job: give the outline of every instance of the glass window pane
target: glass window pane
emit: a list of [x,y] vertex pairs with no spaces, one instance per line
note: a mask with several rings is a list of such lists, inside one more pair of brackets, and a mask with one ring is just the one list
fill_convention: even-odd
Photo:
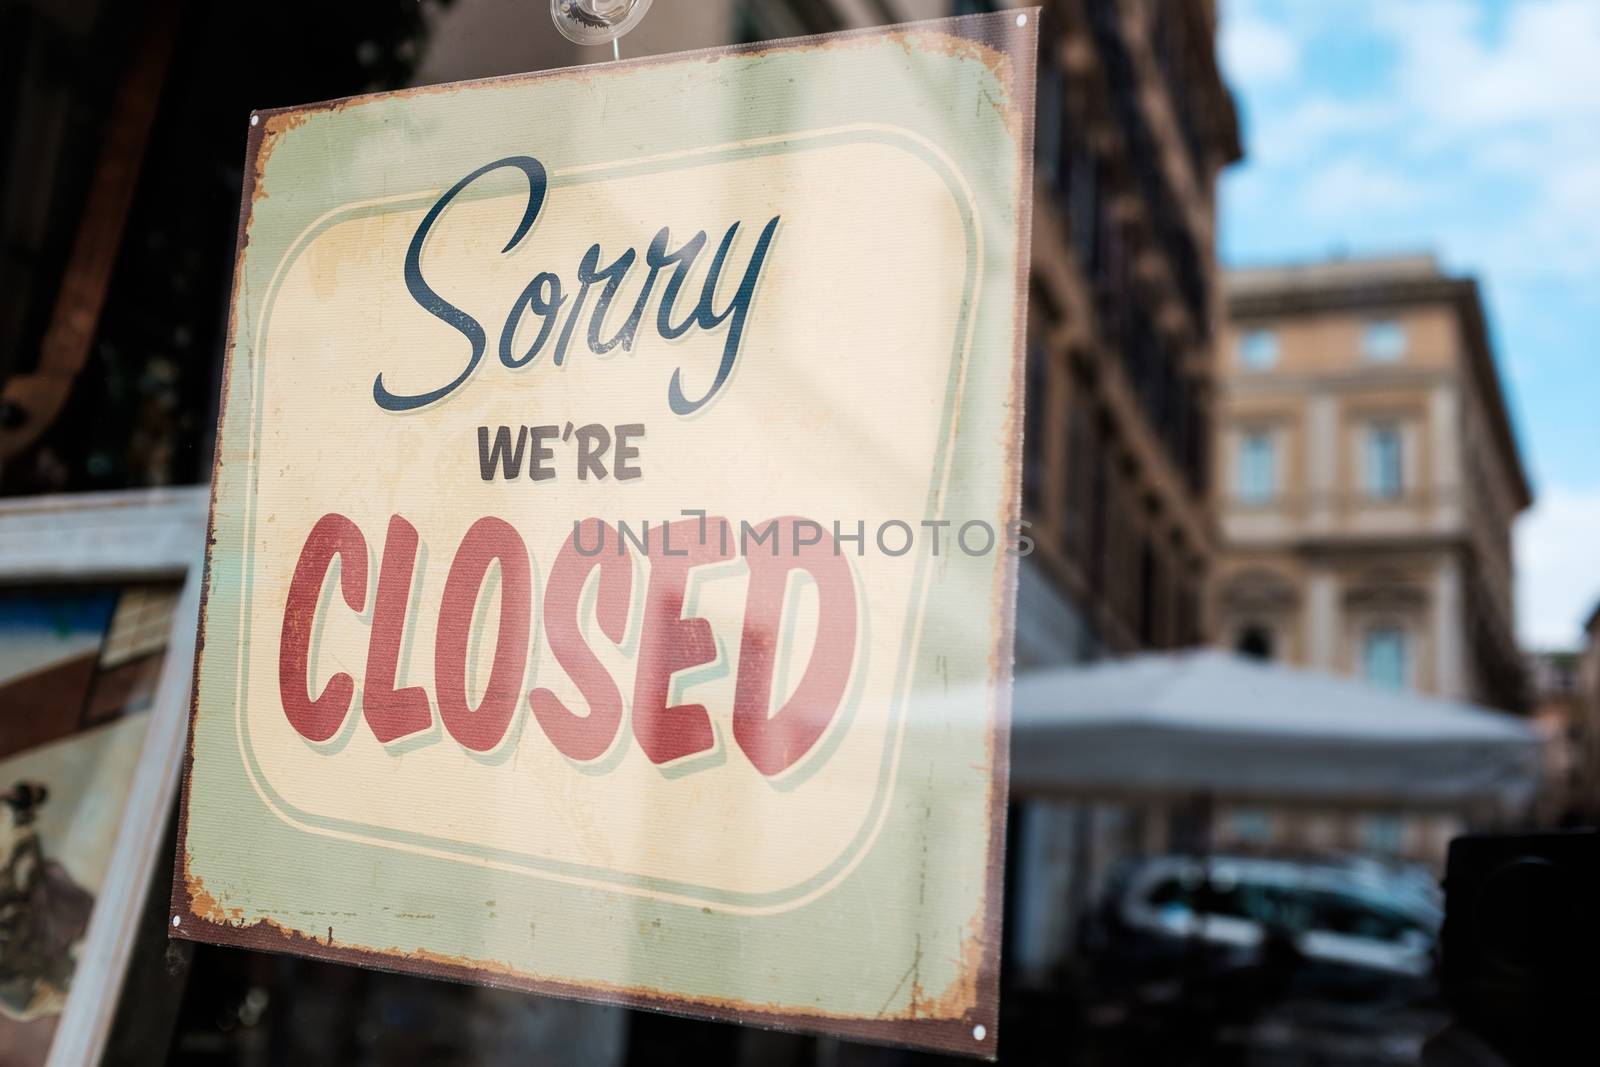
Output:
[[1236,651],[1242,656],[1269,661],[1274,658],[1274,638],[1270,627],[1260,624],[1250,624],[1240,632],[1236,645]]
[[1362,345],[1364,358],[1374,362],[1394,362],[1403,358],[1407,350],[1407,336],[1405,330],[1397,321],[1378,321],[1367,324],[1364,330]]
[[1278,360],[1279,352],[1278,338],[1272,331],[1262,330],[1251,330],[1242,335],[1239,342],[1239,360],[1244,367],[1254,370],[1263,370],[1275,366]]
[[1402,439],[1398,429],[1391,426],[1382,426],[1369,429],[1366,442],[1365,485],[1368,493],[1372,496],[1384,499],[1392,499],[1401,496],[1404,486]]
[[1366,680],[1376,684],[1399,688],[1408,684],[1408,656],[1404,631],[1394,627],[1377,627],[1368,631],[1364,640],[1362,671]]
[[1271,842],[1272,834],[1272,821],[1270,813],[1263,809],[1236,809],[1231,815],[1229,828],[1234,841],[1256,845],[1265,845]]
[[1240,498],[1249,502],[1264,502],[1272,499],[1276,492],[1277,481],[1275,444],[1271,435],[1265,432],[1253,432],[1245,435],[1242,440],[1239,455],[1238,490]]
[[[1363,845],[1369,851],[1392,855],[1401,852],[1404,844],[1404,823],[1400,817],[1392,815],[1379,815],[1366,818],[1362,830]],[[1365,931],[1370,936],[1376,936],[1385,940],[1397,940],[1397,933]],[[1380,917],[1369,913],[1369,921],[1375,921]]]

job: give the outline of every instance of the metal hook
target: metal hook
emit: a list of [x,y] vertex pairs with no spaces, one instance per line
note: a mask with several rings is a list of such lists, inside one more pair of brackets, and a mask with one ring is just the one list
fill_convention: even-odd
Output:
[[651,5],[651,0],[551,0],[551,17],[557,28],[567,39],[582,45],[599,45],[609,42],[613,45],[614,59],[620,59],[619,38],[637,25]]

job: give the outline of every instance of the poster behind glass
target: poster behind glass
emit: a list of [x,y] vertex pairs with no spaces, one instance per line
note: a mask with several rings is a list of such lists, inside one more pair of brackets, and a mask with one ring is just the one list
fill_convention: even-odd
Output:
[[179,592],[177,584],[129,584],[72,587],[0,589],[0,1064],[27,1065],[45,1062],[72,989],[88,925],[108,869],[150,716]]

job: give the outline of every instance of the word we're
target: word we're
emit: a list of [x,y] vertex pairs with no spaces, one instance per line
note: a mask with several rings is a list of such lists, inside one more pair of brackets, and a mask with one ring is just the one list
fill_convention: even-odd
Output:
[[545,442],[572,443],[578,480],[607,479],[606,453],[612,449],[612,472],[620,482],[641,477],[642,470],[629,464],[638,457],[639,448],[630,441],[644,435],[644,424],[620,424],[611,429],[598,423],[575,426],[569,421],[564,425],[519,426],[514,429],[503,424],[496,429],[492,441],[488,426],[478,426],[477,433],[480,474],[483,481],[493,481],[498,471],[505,480],[514,480],[522,475],[525,452],[527,477],[535,482],[557,478],[557,469],[551,465],[557,452]]

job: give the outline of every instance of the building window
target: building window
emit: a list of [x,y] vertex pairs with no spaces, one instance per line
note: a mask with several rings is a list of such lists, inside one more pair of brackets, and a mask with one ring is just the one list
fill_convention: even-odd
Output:
[[1365,487],[1369,495],[1378,499],[1392,500],[1401,496],[1404,488],[1403,445],[1399,428],[1393,425],[1379,425],[1368,428],[1365,455]]
[[1277,335],[1270,330],[1250,330],[1241,335],[1238,344],[1238,356],[1240,364],[1245,368],[1251,370],[1266,370],[1276,366],[1279,356],[1279,345]]
[[1272,817],[1266,810],[1254,808],[1234,809],[1230,816],[1229,823],[1230,835],[1234,841],[1243,844],[1262,846],[1270,844],[1272,839]]
[[1407,335],[1401,324],[1390,320],[1369,322],[1365,327],[1362,338],[1363,355],[1369,362],[1386,363],[1397,362],[1405,356],[1407,349]]
[[1200,595],[1195,582],[1188,580],[1180,581],[1178,596],[1177,647],[1191,647],[1201,642]]
[[1109,438],[1096,434],[1090,492],[1090,548],[1086,568],[1093,592],[1097,597],[1104,592],[1111,557],[1110,530],[1111,489],[1109,479],[1114,447]]
[[1070,151],[1065,174],[1067,182],[1067,210],[1070,241],[1080,269],[1087,273],[1095,268],[1097,250],[1104,239],[1100,231],[1101,215],[1099,164],[1087,148],[1074,143]]
[[1024,507],[1032,515],[1038,514],[1043,468],[1041,451],[1046,406],[1049,400],[1048,359],[1046,352],[1036,345],[1029,345],[1026,358],[1026,391],[1024,399],[1024,468],[1023,489]]
[[1376,815],[1368,817],[1363,821],[1361,833],[1362,843],[1366,851],[1389,856],[1399,855],[1403,850],[1405,825],[1401,817],[1394,815]]
[[1052,185],[1056,185],[1061,162],[1061,147],[1064,119],[1063,103],[1065,87],[1062,71],[1046,50],[1042,49],[1038,70],[1038,87],[1036,105],[1035,162],[1040,178]]
[[1249,624],[1241,630],[1236,644],[1236,650],[1241,656],[1264,661],[1271,661],[1274,657],[1274,638],[1270,628],[1261,624]]
[[1089,452],[1090,444],[1087,422],[1083,402],[1074,397],[1068,404],[1064,454],[1061,465],[1066,474],[1065,493],[1065,513],[1062,520],[1063,550],[1077,562],[1081,562],[1086,545],[1089,518],[1088,473],[1094,460]]
[[1166,593],[1164,569],[1154,547],[1147,540],[1141,547],[1139,566],[1138,632],[1141,644],[1147,648],[1163,647],[1162,620],[1162,600]]
[[1406,635],[1398,626],[1377,626],[1368,630],[1365,635],[1362,654],[1362,675],[1369,683],[1394,688],[1403,688],[1409,683],[1409,660]]
[[1241,499],[1247,502],[1258,503],[1268,502],[1276,496],[1277,482],[1277,469],[1275,442],[1271,433],[1266,431],[1253,431],[1245,434],[1241,440],[1238,465],[1238,492]]

